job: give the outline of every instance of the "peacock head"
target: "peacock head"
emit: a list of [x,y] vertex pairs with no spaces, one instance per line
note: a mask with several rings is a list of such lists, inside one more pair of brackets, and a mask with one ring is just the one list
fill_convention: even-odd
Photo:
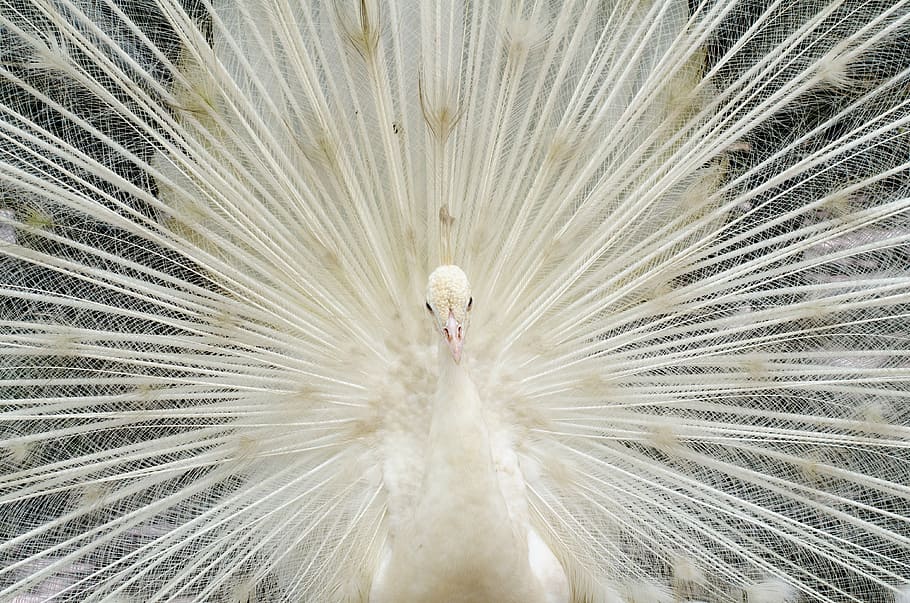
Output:
[[433,316],[434,324],[446,341],[456,363],[460,363],[468,320],[468,312],[472,309],[473,300],[469,283],[466,275],[462,269],[454,265],[443,265],[436,268],[428,278],[426,307]]

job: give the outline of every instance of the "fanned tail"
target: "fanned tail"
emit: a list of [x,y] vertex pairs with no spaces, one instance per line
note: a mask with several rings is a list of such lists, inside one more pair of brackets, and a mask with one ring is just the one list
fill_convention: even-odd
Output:
[[910,582],[908,344],[910,203],[908,3],[578,1],[562,3],[290,2],[60,2],[0,1],[0,599],[364,600],[388,533],[387,509],[410,505],[419,482],[436,367],[424,317],[423,283],[440,256],[465,268],[475,295],[468,362],[499,438],[515,444],[528,485],[532,522],[572,575],[577,600],[891,601]]

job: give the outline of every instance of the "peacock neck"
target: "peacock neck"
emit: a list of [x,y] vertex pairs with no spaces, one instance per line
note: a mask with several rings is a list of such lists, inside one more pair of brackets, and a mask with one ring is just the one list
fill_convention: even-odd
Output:
[[444,343],[439,350],[440,362],[439,381],[434,400],[421,496],[414,514],[404,555],[413,554],[401,567],[408,567],[414,576],[396,601],[436,601],[524,603],[542,603],[539,587],[528,566],[528,547],[524,527],[515,524],[510,515],[497,473],[489,427],[485,419],[481,398],[463,364],[456,364]]
[[455,363],[444,343],[439,349],[440,365],[438,386],[433,401],[433,410],[420,495],[412,515],[404,523],[394,542],[394,552],[371,597],[377,603],[439,601],[454,603],[543,603],[542,591],[529,566],[526,527],[515,523],[511,518],[496,469],[489,428],[485,420],[481,398],[463,365]]
[[[432,466],[433,460],[451,465],[455,464],[461,467],[470,466],[476,476],[492,474],[493,466],[490,451],[488,429],[483,417],[481,400],[473,382],[462,364],[455,362],[448,348],[442,342],[439,349],[439,378],[434,403],[430,432],[430,450],[441,452],[441,458],[434,459],[432,453],[428,460]],[[428,477],[439,474],[431,465],[427,473]],[[458,461],[451,454],[462,454]]]
[[440,342],[438,351],[439,355],[439,378],[436,399],[438,405],[440,398],[449,395],[455,395],[461,392],[467,393],[467,389],[475,393],[474,383],[464,368],[464,357],[461,362],[455,362],[451,352],[445,342]]
[[492,520],[508,522],[508,517],[496,474],[491,447],[489,429],[484,417],[482,402],[475,386],[463,365],[455,363],[448,349],[441,346],[439,381],[433,404],[433,411],[428,440],[428,452],[424,475],[424,495],[436,512],[444,515],[448,513],[461,518],[482,514]]

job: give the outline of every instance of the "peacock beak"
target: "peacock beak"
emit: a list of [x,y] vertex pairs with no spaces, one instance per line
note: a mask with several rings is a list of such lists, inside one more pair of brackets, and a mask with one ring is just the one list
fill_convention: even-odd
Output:
[[462,325],[458,323],[452,310],[450,310],[446,324],[443,329],[443,333],[446,339],[454,360],[456,364],[460,363],[464,340],[464,331]]

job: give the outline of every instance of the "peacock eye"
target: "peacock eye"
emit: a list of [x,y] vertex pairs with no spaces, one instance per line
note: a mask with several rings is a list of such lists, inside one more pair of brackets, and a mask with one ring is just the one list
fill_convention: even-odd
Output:
[[432,312],[432,308],[429,302],[427,301],[425,304],[428,311]]
[[470,297],[467,305],[467,309],[469,312],[472,308],[473,302],[473,297]]

